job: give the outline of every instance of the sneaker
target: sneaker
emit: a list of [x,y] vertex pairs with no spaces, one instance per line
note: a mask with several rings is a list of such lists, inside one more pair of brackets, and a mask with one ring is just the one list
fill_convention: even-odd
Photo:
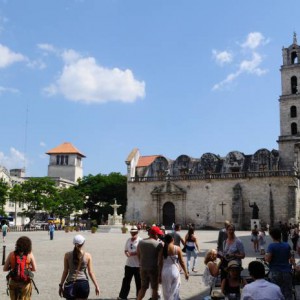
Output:
[[192,270],[195,274],[196,273],[199,271],[193,268]]

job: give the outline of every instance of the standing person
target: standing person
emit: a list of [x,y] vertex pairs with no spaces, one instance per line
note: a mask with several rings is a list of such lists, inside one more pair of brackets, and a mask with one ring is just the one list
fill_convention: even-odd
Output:
[[55,228],[55,226],[53,222],[51,222],[48,229],[49,231],[50,236],[50,240],[53,240]]
[[125,271],[121,289],[119,295],[118,299],[120,300],[127,299],[128,295],[130,291],[130,286],[133,275],[134,276],[136,287],[136,296],[141,288],[141,280],[140,275],[139,260],[137,254],[137,248],[139,243],[141,239],[138,235],[138,228],[135,226],[133,226],[130,231],[131,237],[126,241],[125,246],[124,252],[127,258],[125,266]]
[[183,246],[185,243],[179,232],[180,232],[181,228],[181,225],[180,224],[176,224],[174,227],[174,231],[171,234],[174,240],[174,245],[180,246],[180,244],[181,242]]
[[219,232],[218,236],[217,249],[218,252],[223,252],[223,247],[225,240],[226,242],[227,236],[227,229],[230,224],[230,223],[227,219],[224,223],[224,228],[222,228]]
[[92,256],[88,253],[83,251],[83,246],[85,242],[85,238],[81,235],[76,235],[73,240],[74,248],[72,251],[65,253],[64,260],[64,267],[59,286],[59,294],[61,298],[63,296],[64,288],[64,283],[76,282],[75,289],[75,293],[76,299],[87,300],[90,290],[88,278],[86,272],[86,268],[88,271],[88,273],[95,287],[95,291],[96,295],[99,295],[100,291],[96,278],[93,271]]
[[249,263],[248,269],[250,276],[255,280],[249,284],[245,285],[242,291],[241,300],[249,300],[253,299],[260,300],[283,300],[285,299],[281,292],[280,288],[275,284],[271,283],[265,279],[265,270],[264,266],[261,262],[257,261],[253,261]]
[[187,235],[185,237],[186,252],[187,264],[187,270],[189,274],[191,256],[193,256],[193,262],[192,271],[196,273],[198,271],[195,269],[196,261],[197,263],[198,252],[200,251],[197,240],[196,236],[194,234],[194,227],[191,226],[188,231]]
[[297,245],[299,237],[299,233],[298,226],[295,224],[291,226],[290,234],[292,243],[293,245],[293,250],[296,251],[297,251]]
[[254,225],[254,227],[251,232],[251,240],[253,244],[254,251],[257,252],[259,251],[259,243],[258,238],[259,232],[257,228],[257,225]]
[[30,276],[24,271],[29,270],[28,273],[36,271],[36,264],[34,256],[32,252],[32,244],[31,239],[25,236],[21,236],[17,241],[15,247],[15,251],[11,252],[8,256],[3,267],[3,271],[10,271],[8,275],[7,274],[10,297],[11,300],[21,299],[27,300],[31,299],[32,290],[32,286],[31,279],[33,275]]
[[272,228],[270,231],[270,235],[273,239],[273,243],[269,244],[266,255],[265,254],[265,259],[269,264],[269,277],[270,281],[278,285],[280,288],[286,300],[292,300],[292,275],[291,271],[292,271],[290,262],[292,262],[291,252],[291,248],[289,244],[285,242],[281,242],[281,232],[279,228]]
[[265,251],[266,237],[265,231],[263,227],[262,226],[259,232],[258,238],[260,249],[260,253],[261,255],[265,255]]
[[186,267],[184,263],[182,254],[181,249],[179,246],[174,245],[174,240],[171,234],[166,234],[165,238],[163,250],[160,254],[159,259],[159,281],[162,285],[163,297],[164,300],[180,300],[179,294],[181,282],[180,277],[180,268],[178,264],[179,263],[181,267],[184,272],[186,280],[188,280],[189,276],[187,272]]
[[6,236],[9,229],[9,228],[6,221],[3,221],[2,230],[3,243],[5,243]]
[[242,265],[242,261],[245,257],[245,253],[244,246],[242,242],[239,238],[236,237],[235,232],[235,226],[232,224],[230,224],[227,229],[227,238],[224,244],[223,254],[221,266],[221,278],[224,279],[227,275],[226,268],[228,264],[228,262],[232,260],[236,260],[240,265],[241,266]]
[[163,233],[158,226],[153,226],[148,230],[149,237],[140,241],[138,245],[137,252],[140,264],[141,288],[138,294],[137,300],[143,299],[148,288],[150,283],[152,290],[152,300],[158,300],[158,260],[159,254],[162,250],[162,244],[158,240],[158,235],[163,235]]

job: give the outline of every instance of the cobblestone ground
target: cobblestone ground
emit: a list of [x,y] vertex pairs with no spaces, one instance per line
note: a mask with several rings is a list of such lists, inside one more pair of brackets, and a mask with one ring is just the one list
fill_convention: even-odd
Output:
[[[72,239],[78,232],[72,232],[66,233],[62,231],[55,231],[54,240],[50,241],[47,231],[37,231],[35,232],[9,232],[6,241],[6,256],[11,251],[13,251],[15,242],[20,235],[27,235],[32,239],[33,245],[33,250],[37,263],[38,270],[35,275],[35,280],[40,292],[39,296],[34,290],[32,299],[51,300],[56,300],[60,299],[58,292],[58,285],[60,281],[63,265],[63,261],[64,253],[73,249]],[[94,234],[87,231],[79,233],[86,237],[85,250],[92,254],[95,273],[100,286],[100,296],[96,297],[93,285],[91,284],[90,300],[100,299],[105,300],[117,299],[123,276],[124,266],[126,258],[123,251],[124,244],[129,235],[116,232],[108,233],[98,232]],[[211,248],[215,248],[218,231],[196,231],[196,235],[198,239],[201,250],[199,254],[197,265],[198,272],[190,275],[189,281],[186,281],[182,274],[181,297],[182,300],[197,300],[201,299],[208,294],[208,289],[202,284],[202,276],[204,269],[203,257],[206,251]],[[248,263],[256,258],[257,254],[253,251],[249,232],[239,231],[236,235],[241,238],[246,248],[246,257],[243,262],[243,266],[247,267]],[[0,272],[0,299],[10,299],[6,294],[6,281],[4,272]],[[133,281],[129,297],[131,299],[135,299],[135,290]],[[0,253],[3,258],[3,244],[1,240]],[[140,237],[147,237],[146,232],[141,232]],[[151,298],[149,292],[147,292],[145,299]],[[184,236],[187,232],[182,230],[181,235]],[[271,242],[268,236],[266,241]]]

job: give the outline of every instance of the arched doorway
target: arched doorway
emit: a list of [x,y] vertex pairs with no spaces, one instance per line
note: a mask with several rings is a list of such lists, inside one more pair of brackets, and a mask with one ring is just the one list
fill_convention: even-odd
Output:
[[170,228],[175,221],[175,207],[173,203],[171,202],[166,202],[163,206],[163,224],[166,228]]

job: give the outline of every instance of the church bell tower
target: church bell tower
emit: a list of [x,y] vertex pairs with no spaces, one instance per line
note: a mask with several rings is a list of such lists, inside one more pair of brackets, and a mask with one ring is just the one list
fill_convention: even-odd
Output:
[[288,48],[282,48],[283,64],[280,69],[281,73],[281,83],[282,91],[279,99],[280,105],[280,135],[278,140],[280,160],[280,170],[291,170],[295,168],[300,169],[300,86],[298,82],[300,83],[300,47],[297,43],[296,33],[294,33],[292,46],[291,44]]

